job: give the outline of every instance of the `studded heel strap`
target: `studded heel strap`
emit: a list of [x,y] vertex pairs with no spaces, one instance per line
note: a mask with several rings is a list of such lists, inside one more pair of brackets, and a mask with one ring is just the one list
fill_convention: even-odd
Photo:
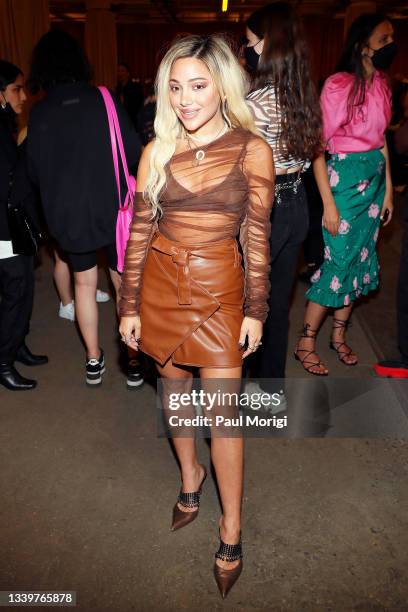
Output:
[[178,503],[184,507],[189,508],[199,507],[200,501],[201,487],[200,490],[196,492],[192,492],[186,493],[180,491],[178,498]]
[[215,557],[219,559],[224,561],[231,562],[238,560],[242,558],[242,543],[240,538],[239,543],[235,544],[227,544],[220,540],[220,545],[218,551],[215,553]]

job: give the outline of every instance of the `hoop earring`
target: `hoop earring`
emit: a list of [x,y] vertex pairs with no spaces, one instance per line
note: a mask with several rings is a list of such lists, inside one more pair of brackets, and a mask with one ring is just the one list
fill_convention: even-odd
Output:
[[0,105],[3,110],[6,108],[7,104],[7,102],[4,96],[4,94],[1,94],[2,98]]

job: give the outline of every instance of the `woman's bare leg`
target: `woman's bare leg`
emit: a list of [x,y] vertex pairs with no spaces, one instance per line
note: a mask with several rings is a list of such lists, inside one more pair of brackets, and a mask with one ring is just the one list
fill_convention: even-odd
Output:
[[[173,436],[172,441],[178,459],[180,464],[182,487],[182,492],[194,492],[198,490],[204,476],[204,470],[198,461],[196,441],[192,431],[192,437],[181,437]],[[164,395],[171,393],[190,393],[192,386],[192,373],[190,369],[175,366],[169,361],[166,365],[162,367],[156,364],[157,369],[161,376],[163,385]],[[194,411],[192,406],[190,407],[183,407],[180,411],[180,416],[189,417],[194,416]],[[171,411],[166,404],[166,400],[164,397],[163,406],[166,417],[177,414],[175,411]],[[179,510],[191,512],[197,509],[195,507],[187,508],[178,504]]]
[[[304,333],[306,337],[299,338],[295,352],[302,361],[305,360],[304,367],[308,369],[313,373],[321,374],[328,373],[328,370],[324,364],[317,365],[312,365],[313,361],[317,364],[320,362],[320,356],[315,352],[316,336],[327,311],[327,307],[321,305],[313,302],[309,301],[307,305],[304,320]],[[313,351],[309,354],[308,356],[308,351]]]
[[333,320],[333,326],[331,339],[335,347],[346,354],[341,356],[343,361],[348,365],[356,364],[358,360],[357,356],[345,342],[345,336],[347,327],[347,323],[351,315],[353,305],[352,304],[336,310],[333,318],[344,323],[344,325]]
[[[229,433],[223,434],[219,427],[212,436],[211,443],[211,458],[215,469],[222,505],[222,514],[219,525],[221,539],[228,544],[235,544],[239,542],[241,526],[241,514],[243,483],[244,455],[244,443],[242,435],[227,437]],[[202,386],[205,390],[209,389],[206,379],[224,379],[219,386],[220,390],[229,393],[239,393],[242,367],[235,368],[200,368],[200,374],[202,381]],[[218,406],[217,410],[219,414],[238,416],[238,408],[232,410],[227,406]],[[228,562],[217,559],[216,564],[223,568],[232,569],[238,565],[240,561]]]
[[100,352],[98,330],[98,309],[96,301],[96,292],[98,276],[98,269],[95,265],[94,267],[86,271],[74,273],[75,289],[75,302],[76,316],[82,336],[86,346],[87,353],[87,357],[98,359],[100,356]]
[[67,263],[60,258],[56,249],[54,249],[54,254],[55,260],[53,276],[54,282],[61,302],[63,306],[71,303],[73,299],[72,282],[71,272]]

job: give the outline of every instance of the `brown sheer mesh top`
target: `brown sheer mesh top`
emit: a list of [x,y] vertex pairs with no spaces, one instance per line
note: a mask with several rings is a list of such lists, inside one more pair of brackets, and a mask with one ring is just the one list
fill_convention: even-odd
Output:
[[[207,145],[197,147],[190,141],[183,139],[178,142],[175,152],[166,167],[166,185],[160,197],[163,214],[158,221],[152,218],[150,205],[144,201],[142,193],[137,192],[131,231],[126,253],[119,308],[121,317],[139,314],[143,268],[150,242],[157,228],[166,238],[186,244],[194,245],[239,237],[244,257],[245,279],[245,315],[265,322],[268,310],[269,280],[270,261],[269,256],[270,216],[274,190],[274,168],[271,148],[263,139],[242,128],[235,128]],[[195,156],[200,148],[206,156],[197,164]]]

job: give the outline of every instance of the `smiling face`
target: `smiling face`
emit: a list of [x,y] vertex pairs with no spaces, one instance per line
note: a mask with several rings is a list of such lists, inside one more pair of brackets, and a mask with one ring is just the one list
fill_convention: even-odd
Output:
[[223,120],[220,106],[221,100],[220,95],[209,71],[203,61],[195,58],[182,58],[175,61],[172,66],[169,77],[169,94],[171,106],[187,131],[196,133],[212,134],[223,125]]
[[18,75],[14,83],[8,85],[4,91],[0,95],[2,94],[6,102],[8,102],[13,110],[17,115],[22,113],[24,104],[27,98],[24,89],[24,81],[22,75]]

